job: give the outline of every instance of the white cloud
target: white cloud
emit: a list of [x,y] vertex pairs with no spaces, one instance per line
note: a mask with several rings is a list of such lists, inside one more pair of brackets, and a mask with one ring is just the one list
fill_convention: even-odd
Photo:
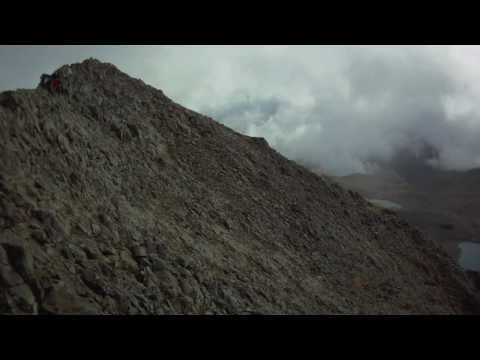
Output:
[[342,174],[367,169],[366,161],[372,157],[387,159],[400,147],[413,145],[419,138],[427,141],[439,150],[438,166],[463,169],[479,165],[480,147],[478,140],[480,132],[480,47],[464,46],[89,46],[69,47],[0,47],[0,69],[4,75],[0,80],[0,88],[8,88],[29,83],[34,87],[40,74],[66,63],[80,61],[91,56],[116,64],[120,69],[162,90],[176,101],[195,110],[204,112],[239,131],[252,135],[265,137],[271,144],[288,157],[310,162],[331,172]]

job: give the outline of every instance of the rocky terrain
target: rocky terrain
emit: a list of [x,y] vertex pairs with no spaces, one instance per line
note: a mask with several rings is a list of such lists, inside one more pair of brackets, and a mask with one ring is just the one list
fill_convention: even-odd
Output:
[[432,168],[425,164],[421,158],[415,158],[403,152],[402,161],[396,161],[387,165],[390,169],[373,174],[354,174],[347,176],[332,178],[344,186],[360,193],[365,197],[371,199],[381,199],[391,201],[402,207],[397,209],[400,216],[419,228],[426,236],[438,242],[450,255],[456,259],[460,256],[459,244],[464,241],[480,242],[480,221],[478,217],[480,210],[480,169],[474,169],[467,171],[449,171]]
[[264,139],[241,135],[207,117],[189,110],[167,98],[161,91],[123,73],[112,65],[90,59],[81,63],[62,67],[56,73],[64,85],[64,94],[51,94],[43,88],[0,93],[0,313],[35,314],[77,313],[84,314],[369,314],[479,313],[479,302],[461,270],[438,245],[423,236],[393,212],[371,205],[359,195],[286,159],[272,149]]

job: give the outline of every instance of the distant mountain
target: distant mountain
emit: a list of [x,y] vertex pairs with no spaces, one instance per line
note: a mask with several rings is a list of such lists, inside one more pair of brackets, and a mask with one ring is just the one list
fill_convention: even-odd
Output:
[[[383,170],[375,174],[355,174],[334,179],[348,188],[361,192],[365,197],[392,201],[401,205],[403,209],[399,210],[399,214],[421,229],[429,237],[444,245],[452,256],[458,257],[458,243],[462,241],[480,241],[480,187],[480,169],[474,169],[467,171],[450,171],[438,169],[428,165],[426,157],[417,155],[405,150],[398,153],[391,162],[382,164]],[[395,174],[389,176],[384,174]]]

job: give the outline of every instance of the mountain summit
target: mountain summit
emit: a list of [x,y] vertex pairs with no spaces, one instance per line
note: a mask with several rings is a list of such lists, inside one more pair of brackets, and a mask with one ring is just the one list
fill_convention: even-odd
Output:
[[128,76],[112,65],[90,59],[81,63],[62,67],[55,72],[62,83],[64,92],[54,95],[43,88],[0,93],[0,312],[5,313],[210,314],[288,314],[469,313],[478,312],[478,303],[463,274],[443,251],[392,212],[372,206],[361,197],[281,156],[263,139],[244,136],[207,117],[176,104],[160,91]]

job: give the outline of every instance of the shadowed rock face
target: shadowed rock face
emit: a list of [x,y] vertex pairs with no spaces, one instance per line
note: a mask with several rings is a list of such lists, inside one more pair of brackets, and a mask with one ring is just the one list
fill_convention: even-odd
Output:
[[159,313],[265,313],[269,314],[378,313],[469,313],[478,311],[478,303],[464,276],[444,252],[402,221],[394,212],[373,207],[355,192],[347,191],[322,176],[318,176],[279,155],[264,141],[241,135],[207,117],[184,108],[167,98],[162,92],[128,76],[109,64],[89,60],[60,68],[57,72],[64,85],[65,93],[52,95],[42,89],[0,93],[0,312],[5,313]]

